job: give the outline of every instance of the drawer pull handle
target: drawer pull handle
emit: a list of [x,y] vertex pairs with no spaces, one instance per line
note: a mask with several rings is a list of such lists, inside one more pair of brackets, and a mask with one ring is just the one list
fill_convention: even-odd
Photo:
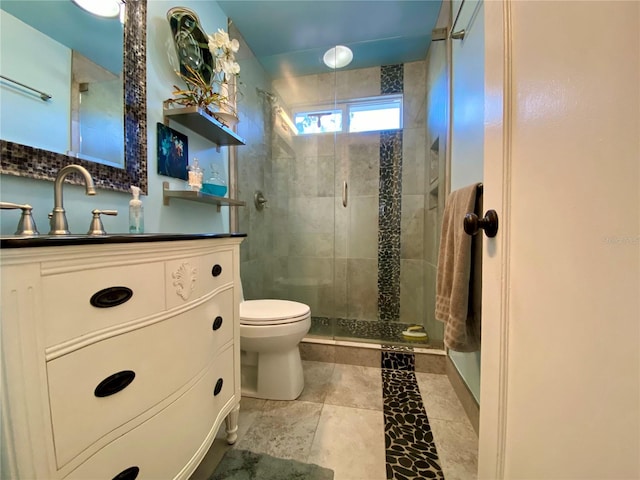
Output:
[[214,321],[213,324],[212,329],[215,331],[219,329],[222,325],[223,321],[223,319],[221,316],[217,316]]
[[223,383],[223,379],[221,378],[219,378],[216,383],[214,390],[214,396],[217,396],[220,392],[222,389]]
[[139,473],[139,467],[135,466],[126,469],[115,476],[112,480],[132,480],[136,479]]
[[113,374],[106,378],[95,388],[94,395],[97,397],[106,397],[119,392],[128,386],[135,378],[135,372],[129,370],[125,370]]
[[220,275],[222,272],[222,268],[219,264],[215,264],[212,269],[212,276],[216,277]]
[[111,308],[122,304],[128,301],[133,296],[133,292],[130,288],[122,286],[117,286],[113,287],[108,287],[97,292],[91,297],[90,302],[91,305],[97,308]]

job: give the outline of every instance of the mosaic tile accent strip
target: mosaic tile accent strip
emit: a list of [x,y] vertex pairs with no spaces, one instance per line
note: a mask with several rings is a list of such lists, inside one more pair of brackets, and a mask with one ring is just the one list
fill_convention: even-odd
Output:
[[[147,4],[146,0],[128,0],[126,11],[127,18],[124,25],[124,46],[123,73],[125,92],[125,170],[80,159],[66,155],[0,139],[0,173],[9,175],[53,181],[59,169],[67,164],[76,164],[85,167],[91,174],[97,188],[128,192],[132,184],[139,186],[143,193],[147,194],[147,139],[146,100],[146,20]],[[73,175],[68,177],[69,183],[82,184],[80,178]]]
[[415,372],[415,356],[412,352],[392,351],[382,351],[381,364],[381,368],[386,369],[409,371]]
[[382,348],[407,352],[413,351],[413,345],[425,348],[443,348],[442,343],[429,340],[418,339],[409,341],[404,338],[402,334],[411,324],[396,322],[389,322],[377,320],[366,320],[320,317],[312,316],[309,336],[326,337],[340,339],[360,339],[377,341],[382,344]]
[[147,117],[146,104],[147,100],[146,49],[147,0],[127,1],[126,12],[127,17],[124,26],[124,53],[123,64],[124,94],[125,152],[125,169],[131,179],[139,179],[136,185],[140,187],[143,193],[147,194]]
[[409,370],[385,368],[383,359],[382,377],[383,389],[383,410],[385,426],[386,464],[386,477],[390,480],[403,480],[444,479],[444,475],[439,462],[439,458],[427,415],[422,400],[414,371]]
[[397,64],[395,65],[381,66],[381,94],[392,94],[403,93],[404,73],[404,64]]
[[380,320],[387,321],[398,321],[400,316],[400,244],[401,236],[402,150],[403,132],[398,130],[380,132],[380,166],[378,246],[378,315]]

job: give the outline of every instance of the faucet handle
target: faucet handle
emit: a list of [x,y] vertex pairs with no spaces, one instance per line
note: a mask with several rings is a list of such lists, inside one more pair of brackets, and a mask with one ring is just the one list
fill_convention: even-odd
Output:
[[93,215],[88,233],[88,235],[106,235],[107,233],[104,229],[101,219],[100,214],[118,216],[118,210],[101,210],[95,209],[91,211]]
[[35,236],[39,235],[32,213],[33,207],[27,204],[23,205],[9,202],[0,202],[0,209],[22,209],[22,214],[15,234],[25,236]]

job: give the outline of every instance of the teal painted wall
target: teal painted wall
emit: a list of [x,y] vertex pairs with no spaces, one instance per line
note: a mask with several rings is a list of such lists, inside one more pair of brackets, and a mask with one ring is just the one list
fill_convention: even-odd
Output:
[[[166,17],[167,10],[175,6],[175,2],[155,0],[148,2],[147,37],[148,181],[148,195],[142,197],[145,209],[145,231],[151,233],[180,233],[225,232],[229,230],[228,207],[224,207],[219,214],[214,206],[173,199],[170,206],[162,206],[162,181],[170,181],[173,188],[184,188],[184,182],[157,174],[156,136],[156,124],[163,121],[161,102],[171,96],[172,88],[179,80],[170,67],[166,49],[172,45],[169,26]],[[128,204],[130,197],[127,193],[98,190],[96,197],[86,197],[82,186],[64,185],[64,204],[72,233],[87,233],[93,209],[118,209],[118,217],[105,217],[103,222],[108,233],[128,233]],[[30,203],[34,208],[34,218],[41,233],[47,233],[49,229],[47,215],[53,208],[53,182],[3,175],[0,179],[0,200],[19,203]],[[228,150],[225,146],[217,153],[215,145],[201,137],[171,123],[171,127],[181,131],[189,136],[189,158],[197,157],[206,168],[213,163],[226,174],[228,169]],[[194,10],[199,16],[204,30],[209,33],[221,28],[226,29],[227,18],[215,2],[203,2],[195,0],[184,0],[181,5]],[[14,234],[19,217],[18,211],[2,210],[0,214],[0,234],[5,235]],[[39,127],[37,132],[58,137],[44,127]],[[4,92],[0,101],[0,109],[5,113]],[[16,113],[11,106],[6,111],[10,116]],[[3,50],[2,62],[6,61]]]

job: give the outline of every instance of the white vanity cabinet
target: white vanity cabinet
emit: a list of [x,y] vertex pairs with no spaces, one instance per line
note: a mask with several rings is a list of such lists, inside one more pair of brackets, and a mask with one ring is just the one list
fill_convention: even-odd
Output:
[[118,237],[122,243],[95,243],[48,246],[44,238],[40,246],[1,249],[2,441],[1,478],[81,479],[188,478],[208,451],[224,419],[229,443],[235,442],[240,394],[239,325],[239,236],[194,236],[188,239],[159,236],[158,242],[149,237]]

